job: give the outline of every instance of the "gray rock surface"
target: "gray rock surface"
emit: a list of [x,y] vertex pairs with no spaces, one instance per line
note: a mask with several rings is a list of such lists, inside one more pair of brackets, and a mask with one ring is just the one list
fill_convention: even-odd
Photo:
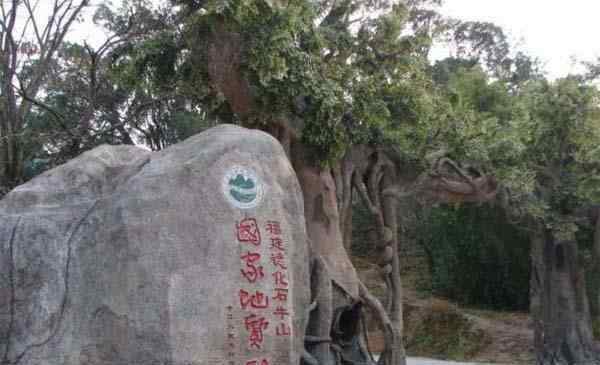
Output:
[[0,363],[32,365],[210,365],[214,364],[269,365],[298,364],[306,320],[304,310],[310,300],[307,244],[300,187],[281,146],[268,134],[223,124],[158,153],[151,153],[137,147],[119,146],[99,147],[16,188],[0,202]]

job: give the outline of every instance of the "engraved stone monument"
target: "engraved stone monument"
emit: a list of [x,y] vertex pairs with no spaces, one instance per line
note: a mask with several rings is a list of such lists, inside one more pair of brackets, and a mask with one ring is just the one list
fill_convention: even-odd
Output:
[[230,125],[220,125],[161,152],[153,153],[131,146],[101,146],[16,188],[0,202],[0,363],[31,365],[299,365],[307,317],[305,311],[310,299],[308,253],[301,192],[295,175],[279,143],[267,134]]

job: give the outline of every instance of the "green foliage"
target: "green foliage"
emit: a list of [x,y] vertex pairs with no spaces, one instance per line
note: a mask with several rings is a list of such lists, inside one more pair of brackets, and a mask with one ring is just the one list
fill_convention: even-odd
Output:
[[[327,77],[327,72],[320,56],[324,41],[314,28],[313,23],[316,18],[315,8],[306,1],[289,1],[285,5],[263,1],[218,0],[204,3],[202,13],[186,18],[185,40],[191,51],[184,63],[194,58],[206,61],[206,44],[218,24],[229,31],[240,35],[244,48],[242,69],[250,82],[256,109],[253,118],[264,123],[279,115],[291,116],[299,111],[302,115],[302,124],[294,127],[302,128],[304,141],[316,148],[316,155],[332,158],[339,156],[344,140],[343,130],[340,121],[344,111],[343,91],[335,79]],[[191,82],[200,86],[208,84],[206,64],[199,63],[192,72]],[[299,100],[304,105],[298,110]]]
[[596,340],[600,340],[600,320],[599,318],[595,318],[592,322],[593,335]]
[[[184,59],[184,63],[191,59],[202,60],[197,66],[187,84],[195,84],[200,88],[209,83],[207,67],[207,43],[218,28],[239,35],[242,41],[242,67],[245,78],[249,81],[254,103],[254,115],[248,118],[267,123],[274,118],[282,118],[292,122],[295,129],[301,132],[303,142],[314,148],[316,156],[325,161],[334,162],[350,144],[388,141],[397,141],[404,146],[403,151],[414,156],[414,146],[424,142],[428,123],[433,121],[435,93],[427,76],[427,52],[436,23],[441,23],[435,11],[423,11],[424,7],[432,5],[427,1],[415,1],[391,6],[384,2],[344,1],[335,3],[294,0],[282,2],[258,0],[212,0],[201,3],[177,2],[186,4],[180,12],[185,18],[184,39],[191,52]],[[373,11],[380,12],[380,16],[368,16],[355,25],[351,19]],[[207,92],[207,98],[222,102],[218,95]],[[405,132],[398,127],[405,124],[414,130]],[[406,35],[406,29],[412,26],[415,34]]]
[[536,81],[523,88],[521,98],[528,113],[528,119],[521,125],[522,137],[527,142],[519,168],[524,171],[530,171],[535,177],[534,183],[535,201],[531,206],[538,210],[529,210],[532,214],[544,220],[548,226],[560,232],[564,233],[564,237],[571,237],[576,228],[569,217],[578,206],[597,199],[600,185],[594,183],[600,167],[600,160],[595,152],[600,139],[600,111],[598,101],[598,89],[577,77],[570,77],[552,82]]
[[434,293],[466,305],[494,309],[527,310],[529,294],[529,243],[526,235],[516,230],[498,209],[486,206],[478,207],[465,206],[457,208],[441,207],[433,209],[427,219],[422,221],[419,228],[420,243],[424,248],[429,258],[432,281],[431,285]]
[[569,77],[550,82],[535,75],[531,61],[517,55],[522,74],[529,74],[532,78],[520,81],[516,89],[512,79],[492,78],[472,59],[448,59],[437,63],[432,70],[433,79],[440,88],[448,101],[446,124],[440,130],[440,147],[457,160],[469,162],[496,176],[505,189],[502,196],[508,203],[505,207],[511,215],[538,219],[565,239],[571,237],[577,228],[571,218],[572,211],[586,202],[598,201],[600,162],[597,145],[600,138],[600,119],[597,88],[580,77]]
[[[594,227],[585,225],[579,227],[575,235],[578,245],[580,256],[580,261],[585,270],[586,288],[588,297],[591,316],[596,319],[600,319],[600,262],[595,261],[592,253],[593,251]],[[595,331],[600,330],[600,328],[594,328]],[[593,325],[600,324],[599,322]]]

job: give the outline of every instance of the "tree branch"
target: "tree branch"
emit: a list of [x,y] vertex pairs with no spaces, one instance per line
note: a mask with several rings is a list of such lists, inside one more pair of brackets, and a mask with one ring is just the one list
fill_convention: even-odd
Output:
[[[24,3],[25,7],[29,14],[28,21],[31,21],[37,41],[38,41],[38,46],[41,48],[43,45],[43,43],[41,35],[39,31],[39,28],[35,19],[34,14],[35,10],[39,4],[39,0],[37,0],[33,7],[31,5],[29,0],[24,0]],[[25,32],[25,26],[23,32]]]
[[[84,7],[88,6],[89,0],[83,0],[77,5],[73,7],[73,0],[69,1],[68,5],[64,11],[59,15],[60,10],[67,2],[66,0],[61,3],[56,2],[53,13],[48,23],[49,30],[44,41],[44,49],[40,51],[40,62],[31,78],[31,82],[25,88],[26,94],[35,97],[41,85],[43,78],[47,71],[51,60],[64,38],[70,27]],[[30,103],[23,103],[21,106],[21,115],[25,114],[31,105]],[[56,16],[59,16],[59,20],[56,24],[54,33],[51,29]],[[61,23],[66,19],[64,25]]]
[[408,191],[402,190],[399,185],[394,185],[384,190],[383,189],[382,195],[385,197],[390,197],[394,198],[398,200],[402,200],[406,198],[412,197],[416,195],[418,191],[419,190],[415,189]]
[[379,208],[372,202],[369,196],[367,188],[365,184],[359,174],[356,172],[353,176],[353,183],[355,187],[356,187],[358,191],[360,196],[365,204],[368,210],[374,215],[378,215],[381,213]]
[[439,173],[439,168],[444,165],[447,165],[451,167],[457,174],[458,175],[474,189],[472,190],[476,190],[476,188],[473,182],[472,178],[471,178],[453,161],[447,157],[444,157],[437,161],[434,170],[437,173]]
[[394,326],[388,314],[383,306],[377,298],[372,295],[363,283],[359,279],[359,296],[365,303],[376,315],[375,317],[379,323],[385,334],[385,351],[390,351],[392,344],[396,342],[394,338],[398,335],[394,329]]

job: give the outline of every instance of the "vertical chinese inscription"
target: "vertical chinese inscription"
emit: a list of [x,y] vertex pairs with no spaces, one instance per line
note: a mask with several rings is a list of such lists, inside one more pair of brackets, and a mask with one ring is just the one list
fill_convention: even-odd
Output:
[[285,337],[291,335],[290,315],[288,305],[288,292],[289,288],[287,267],[288,267],[285,244],[282,233],[280,221],[270,220],[266,222],[266,230],[269,236],[270,244],[270,263],[273,269],[272,277],[274,283],[272,297],[274,304],[272,313],[277,322],[275,325],[275,335],[279,337]]
[[[265,270],[261,253],[262,239],[259,224],[255,218],[245,218],[236,224],[236,237],[238,242],[241,246],[241,254],[240,258],[242,267],[240,271],[242,282],[246,283],[245,288],[240,288],[237,294],[239,302],[239,307],[244,313],[242,326],[247,332],[247,345],[249,350],[259,351],[262,350],[266,332],[269,327],[269,323],[266,314],[270,306],[270,301],[268,293],[261,291],[265,278]],[[244,365],[269,365],[269,360],[264,358],[259,359],[252,359],[245,361]]]
[[288,337],[292,336],[291,321],[291,315],[288,301],[289,285],[288,268],[289,264],[284,236],[280,222],[276,220],[269,220],[261,222],[252,217],[246,217],[235,224],[235,237],[240,248],[240,277],[242,286],[237,289],[236,295],[237,309],[242,311],[239,325],[245,332],[247,354],[256,354],[242,361],[241,365],[270,365],[271,359],[264,356],[265,346],[270,346],[266,340],[270,335],[274,338]]

